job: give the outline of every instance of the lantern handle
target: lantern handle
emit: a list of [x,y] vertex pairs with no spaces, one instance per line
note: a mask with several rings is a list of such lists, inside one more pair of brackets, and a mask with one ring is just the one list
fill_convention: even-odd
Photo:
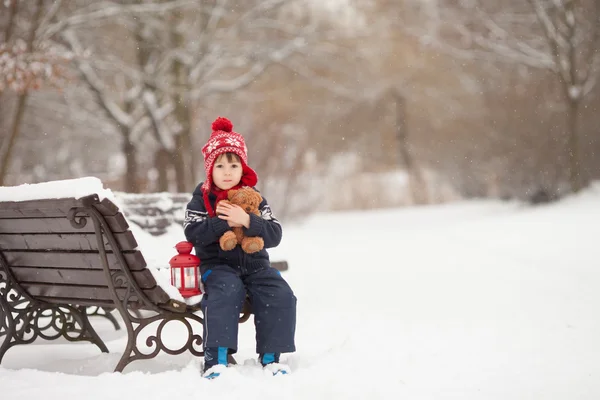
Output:
[[177,243],[175,247],[179,254],[190,254],[194,245],[190,242],[186,241],[180,241],[182,242]]

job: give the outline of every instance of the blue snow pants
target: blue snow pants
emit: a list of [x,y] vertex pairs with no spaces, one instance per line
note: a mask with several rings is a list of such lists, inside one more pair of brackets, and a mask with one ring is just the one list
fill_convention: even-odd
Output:
[[263,269],[244,275],[239,270],[227,265],[216,265],[209,268],[203,272],[204,293],[201,304],[201,308],[204,316],[204,348],[228,347],[230,354],[236,353],[238,344],[238,321],[246,294],[248,294],[252,307],[256,332],[256,353],[282,353],[295,352],[296,298],[287,282],[282,277],[279,271],[271,267]]

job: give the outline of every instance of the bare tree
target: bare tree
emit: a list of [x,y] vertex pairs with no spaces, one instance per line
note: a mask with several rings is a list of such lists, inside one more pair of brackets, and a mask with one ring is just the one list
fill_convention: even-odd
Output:
[[[29,91],[39,88],[42,82],[50,79],[54,76],[55,68],[52,57],[47,54],[41,46],[36,49],[36,41],[38,37],[38,27],[41,22],[44,9],[43,0],[37,0],[32,4],[27,4],[23,1],[10,0],[0,7],[6,7],[8,12],[3,32],[4,43],[0,44],[0,96],[4,90],[11,90],[17,93],[16,104],[7,138],[1,142],[0,153],[0,187],[4,184],[11,161],[14,147],[20,133],[21,126],[27,103]],[[20,15],[21,10],[22,21],[27,21],[27,26],[21,33],[17,28],[17,19]]]
[[524,65],[552,72],[561,88],[564,104],[566,149],[571,190],[576,192],[589,183],[589,177],[582,174],[580,119],[584,102],[596,85],[600,66],[600,4],[594,0],[528,0],[524,2],[514,1],[501,3],[484,0],[474,0],[469,2],[440,1],[429,3],[435,5],[427,11],[436,16],[433,31],[427,32],[427,42],[436,44],[441,50],[458,57]]
[[[306,45],[309,36],[317,36],[312,27],[293,26],[278,19],[278,13],[288,2],[280,0],[257,0],[228,11],[228,1],[221,0],[207,5],[180,1],[144,2],[137,1],[136,9],[130,4],[121,6],[129,11],[115,21],[132,33],[131,48],[137,56],[130,63],[119,59],[118,55],[83,54],[89,50],[81,37],[83,32],[74,28],[64,28],[62,36],[70,49],[78,55],[75,63],[83,79],[96,95],[97,99],[122,132],[129,174],[127,190],[135,191],[139,189],[131,184],[137,174],[135,167],[136,141],[131,140],[133,130],[143,132],[151,131],[157,145],[156,161],[162,163],[158,170],[162,171],[170,162],[174,167],[178,191],[187,191],[196,184],[192,133],[195,110],[211,96],[221,93],[232,93],[249,86],[272,65],[281,63]],[[146,10],[143,6],[165,6],[171,3],[181,4],[165,13],[135,14]],[[121,82],[129,82],[127,88],[117,90],[106,81],[122,75]],[[97,74],[98,70],[108,66],[109,74]],[[160,180],[164,186],[165,176],[161,175]],[[66,20],[77,21],[72,15]]]
[[[2,3],[1,7],[6,7],[8,12],[6,20],[1,20],[5,42],[0,50],[0,93],[3,87],[16,91],[18,95],[13,120],[8,138],[2,141],[2,164],[0,164],[0,184],[3,183],[10,164],[12,154],[19,135],[21,124],[31,90],[39,88],[41,83],[49,81],[56,76],[56,65],[70,58],[70,52],[64,52],[65,38],[71,38],[70,31],[77,27],[105,22],[109,18],[123,15],[157,13],[196,3],[191,0],[174,0],[164,4],[122,5],[107,1],[101,1],[90,4],[78,2],[67,3],[59,0],[50,3],[38,0],[34,3],[20,0],[11,0]],[[129,160],[132,171],[131,175],[136,175],[135,170],[137,163],[131,161],[135,156],[135,149],[125,143],[124,148],[124,155],[132,154]],[[88,68],[86,78],[93,79],[93,73]],[[27,23],[21,26],[16,22],[20,16],[20,21]],[[121,122],[125,121],[124,113],[120,113]],[[117,112],[114,106],[110,111]]]

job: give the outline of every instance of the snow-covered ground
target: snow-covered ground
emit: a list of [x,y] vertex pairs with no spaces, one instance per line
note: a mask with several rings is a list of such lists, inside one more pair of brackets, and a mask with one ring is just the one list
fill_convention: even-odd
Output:
[[[112,353],[103,355],[94,345],[42,341],[9,349],[0,368],[0,399],[174,399],[178,398],[213,399],[425,399],[496,400],[535,399],[596,399],[600,398],[600,186],[553,205],[534,207],[491,201],[474,201],[438,206],[355,213],[313,215],[302,226],[285,226],[283,243],[271,252],[273,259],[287,259],[291,269],[283,273],[298,296],[297,353],[282,356],[294,372],[288,376],[271,377],[256,366],[252,323],[241,325],[239,365],[229,369],[218,379],[210,381],[199,378],[200,361],[187,354],[176,356],[161,355],[153,360],[132,362],[123,373],[111,373],[125,346],[125,332],[114,330],[108,321],[97,319],[92,321]],[[151,265],[167,264],[183,234],[177,226],[158,239],[136,231],[138,240]]]

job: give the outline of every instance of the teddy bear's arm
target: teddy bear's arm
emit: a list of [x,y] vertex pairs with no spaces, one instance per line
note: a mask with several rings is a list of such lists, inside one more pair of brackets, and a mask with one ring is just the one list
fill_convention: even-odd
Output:
[[264,248],[270,248],[275,247],[280,243],[282,236],[282,228],[280,222],[274,217],[266,199],[263,199],[259,206],[260,215],[250,214],[250,221],[249,228],[243,228],[245,236],[251,237],[256,236],[262,237],[264,241]]

